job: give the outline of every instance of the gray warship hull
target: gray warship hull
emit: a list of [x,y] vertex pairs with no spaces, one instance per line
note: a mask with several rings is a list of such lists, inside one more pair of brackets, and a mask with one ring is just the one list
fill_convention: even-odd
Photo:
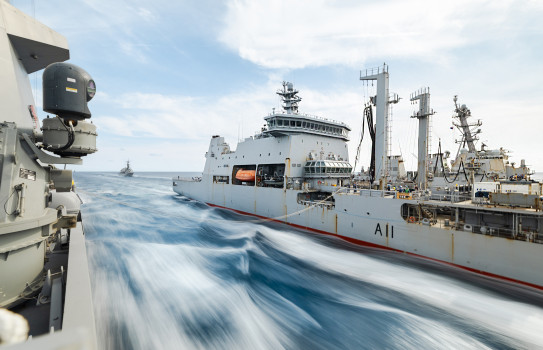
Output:
[[[41,348],[97,348],[90,280],[80,210],[81,201],[74,191],[72,171],[66,169],[65,164],[82,164],[81,157],[96,152],[96,126],[84,120],[91,117],[86,103],[94,97],[96,86],[89,74],[79,67],[63,62],[69,59],[68,43],[64,37],[4,1],[0,1],[0,75],[2,82],[0,89],[0,162],[0,194],[4,210],[0,213],[0,306],[1,324],[0,345],[10,345],[18,349]],[[43,109],[54,115],[39,122],[28,74],[43,70]],[[53,165],[65,166],[62,170]]]
[[422,257],[458,266],[476,272],[528,285],[543,290],[543,275],[540,270],[543,263],[542,244],[466,231],[444,226],[446,221],[433,225],[407,222],[400,214],[404,204],[413,204],[413,200],[397,199],[393,194],[378,190],[361,190],[347,189],[334,195],[336,207],[332,209],[325,205],[311,206],[298,203],[298,195],[304,191],[223,184],[203,181],[175,180],[174,192],[210,205],[237,211],[243,214],[251,215],[276,221],[317,232],[336,236],[358,244],[388,249]]

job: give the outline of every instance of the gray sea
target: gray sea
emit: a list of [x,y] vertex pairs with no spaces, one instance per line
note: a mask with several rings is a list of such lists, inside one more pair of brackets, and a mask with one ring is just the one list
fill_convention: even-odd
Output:
[[136,173],[133,178],[120,177],[115,173],[79,173],[75,174],[77,188],[83,200],[82,213],[86,235],[96,320],[100,348],[107,349],[531,349],[543,347],[543,292],[467,272],[461,269],[398,253],[357,246],[334,237],[301,231],[279,223],[260,223],[239,214],[209,206],[176,194],[171,189],[171,178],[176,175],[196,177],[197,173]]

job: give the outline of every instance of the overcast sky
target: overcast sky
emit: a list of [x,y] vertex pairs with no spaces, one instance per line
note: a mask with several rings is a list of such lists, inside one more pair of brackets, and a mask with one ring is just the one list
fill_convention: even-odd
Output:
[[[390,91],[398,93],[402,99],[393,109],[392,154],[403,154],[408,168],[415,169],[417,121],[409,117],[416,108],[409,101],[409,94],[422,87],[431,87],[431,107],[437,112],[432,119],[432,152],[436,152],[439,138],[444,148],[456,155],[458,131],[450,129],[454,107],[453,96],[471,109],[473,118],[483,121],[481,140],[491,148],[503,147],[511,151],[511,160],[519,163],[522,158],[537,171],[543,170],[543,1],[475,1],[335,0],[245,1],[99,0],[77,1],[11,0],[12,4],[66,37],[71,48],[71,62],[87,70],[97,83],[97,94],[90,104],[92,120],[98,127],[98,153],[85,157],[84,165],[72,168],[81,171],[118,171],[129,158],[135,171],[201,171],[211,135],[222,135],[234,150],[239,138],[253,135],[264,123],[263,117],[281,105],[276,92],[284,79],[293,82],[301,95],[300,111],[345,122],[351,127],[350,156],[353,165],[360,133],[363,105],[373,90],[359,81],[360,71],[388,63],[390,75]],[[37,88],[37,103],[41,119],[47,115],[41,110],[41,75],[30,79]],[[368,166],[370,149],[369,136],[362,147],[362,165]]]

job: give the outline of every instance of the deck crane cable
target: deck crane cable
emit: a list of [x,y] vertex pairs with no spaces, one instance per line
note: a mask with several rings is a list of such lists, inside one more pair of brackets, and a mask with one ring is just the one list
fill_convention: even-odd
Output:
[[372,146],[370,166],[369,172],[370,178],[371,183],[373,183],[375,176],[375,141],[376,129],[373,120],[373,115],[371,102],[365,104],[364,113],[362,120],[362,124],[360,142],[358,146],[356,155],[354,168],[355,169],[360,157],[360,152],[363,138],[365,131],[365,124],[367,123],[368,128],[369,132],[372,142]]
[[[354,176],[355,171],[356,173],[356,168],[358,163],[360,159],[360,153],[364,135],[365,131],[364,124],[364,115],[363,113],[362,121],[360,137],[360,140],[357,148],[355,160],[353,168],[353,173],[350,175]],[[363,93],[363,101],[366,101],[369,97],[368,82],[364,80],[362,89]],[[364,103],[364,108],[366,108],[367,104],[368,103]]]
[[375,179],[375,157],[376,135],[376,127],[373,121],[373,109],[370,103],[364,110],[364,114],[365,114],[369,132],[372,142],[372,146],[370,166],[370,180],[372,184]]
[[444,180],[445,178],[446,182],[451,183],[455,182],[458,177],[460,173],[460,167],[462,167],[462,173],[463,173],[465,178],[468,183],[470,182],[467,176],[467,175],[463,161],[461,160],[460,164],[458,168],[458,171],[455,176],[454,179],[450,180],[448,178],[444,173]]
[[[369,170],[370,180],[372,184],[375,178],[375,153],[376,131],[376,126],[374,125],[373,118],[372,99],[369,95],[369,91],[364,90],[364,99],[369,98],[369,102],[365,104],[362,121],[360,141],[358,145],[355,159],[355,163],[353,169],[353,175],[359,160],[360,160],[360,152],[363,139],[365,132],[365,123],[367,123],[368,129],[372,142],[372,146],[370,166]],[[365,85],[366,89],[369,89],[369,86]]]
[[441,170],[445,177],[445,170],[442,155],[441,145],[441,141],[439,138],[438,155],[438,160],[437,158],[434,166],[433,175],[437,174],[436,173],[437,168],[439,160],[441,163]]
[[360,157],[360,152],[364,136],[365,130],[364,116],[362,119],[362,124],[361,128],[360,139],[357,149],[354,165],[353,170],[353,174],[355,170]]
[[[443,155],[442,151],[441,150],[441,141],[439,141],[438,152],[438,158],[434,167],[433,173],[435,176],[438,161],[442,162],[441,163],[441,171],[442,169],[444,179],[449,183],[451,183],[455,182],[457,178],[460,173],[460,166],[462,167],[462,171],[467,182],[470,183],[469,179],[468,179],[467,175],[463,161],[462,160],[458,168],[458,171],[455,176],[453,180],[449,180],[445,172],[445,169],[442,155]],[[486,176],[488,179],[488,176],[484,170],[480,181],[483,181]]]

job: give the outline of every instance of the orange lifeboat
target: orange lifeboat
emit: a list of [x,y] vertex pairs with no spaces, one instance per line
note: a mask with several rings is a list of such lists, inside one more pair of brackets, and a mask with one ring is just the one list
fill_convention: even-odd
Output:
[[256,171],[255,170],[251,170],[239,169],[236,174],[235,177],[236,179],[240,181],[253,182],[255,181],[255,175]]

